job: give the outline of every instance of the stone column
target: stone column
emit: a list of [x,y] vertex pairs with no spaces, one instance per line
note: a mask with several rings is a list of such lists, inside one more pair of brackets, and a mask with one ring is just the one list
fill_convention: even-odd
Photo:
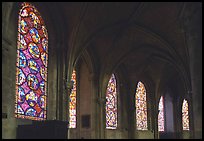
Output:
[[192,118],[193,124],[190,126],[194,126],[191,128],[193,131],[193,137],[191,138],[197,139],[201,139],[202,137],[202,4],[201,2],[191,3],[185,3],[184,2],[185,6],[183,13],[181,17],[182,17],[183,26],[182,27],[184,32],[186,36],[186,44],[189,55],[188,57],[189,63],[188,61],[189,67],[189,72],[191,77],[191,81],[192,93],[191,92],[192,98]]
[[192,89],[192,94],[193,118],[193,124],[194,136],[193,138],[197,139],[201,139],[202,137],[202,4],[200,3],[194,3],[190,5],[186,5],[188,9],[186,9],[184,17],[184,26],[186,34],[187,40],[187,44],[189,51],[189,62],[191,79]]
[[17,27],[18,22],[17,19],[18,14],[14,12],[16,12],[16,6],[14,2],[6,2],[2,3],[2,112],[3,112],[5,116],[2,120],[2,138],[5,139],[15,139],[16,137],[17,124],[17,120],[15,117],[15,106],[16,86],[16,67],[17,47],[17,34],[18,30]]
[[90,121],[91,125],[90,129],[91,127],[91,138],[97,138],[98,136],[97,137],[98,127],[98,122],[99,124],[97,116],[98,106],[96,101],[97,95],[96,97],[97,90],[96,92],[97,85],[97,81],[96,77],[94,73],[90,72],[90,74],[88,80],[90,81],[91,89],[90,87],[91,93],[91,105],[92,103],[91,108],[91,119]]

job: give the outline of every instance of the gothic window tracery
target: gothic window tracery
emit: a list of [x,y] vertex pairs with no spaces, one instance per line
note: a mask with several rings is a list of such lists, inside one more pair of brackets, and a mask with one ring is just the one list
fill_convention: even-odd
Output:
[[47,75],[48,53],[48,35],[45,24],[40,14],[36,8],[29,3],[25,2],[20,6],[22,6],[19,13],[18,22],[18,28],[17,51],[16,74],[16,87],[15,110],[15,118],[22,118],[34,120],[42,120],[46,119],[46,115],[47,107],[46,109],[47,89]]
[[137,88],[136,91],[135,99],[136,109],[136,120],[137,130],[147,130],[147,110],[146,95],[146,90],[144,84],[142,82],[138,82]]
[[158,121],[158,131],[164,131],[164,103],[163,96],[161,96],[159,103],[159,108]]
[[116,79],[114,74],[113,73],[108,83],[107,89],[106,92],[106,129],[116,129],[117,127],[117,100],[116,83]]
[[187,100],[184,99],[183,101],[182,108],[182,120],[183,130],[189,130],[189,115],[188,104]]
[[77,84],[76,77],[76,72],[74,69],[72,73],[71,81],[73,85],[70,95],[69,102],[69,128],[76,128],[76,101],[77,103],[76,99],[77,101],[76,96],[76,82]]

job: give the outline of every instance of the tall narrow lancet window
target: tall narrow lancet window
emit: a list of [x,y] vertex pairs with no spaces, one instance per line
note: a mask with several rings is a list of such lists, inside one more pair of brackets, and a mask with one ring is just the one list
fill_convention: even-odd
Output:
[[182,120],[183,130],[189,130],[189,115],[188,108],[188,104],[187,100],[184,99],[183,101],[182,108]]
[[116,83],[116,79],[114,74],[113,73],[108,83],[107,89],[106,92],[106,129],[116,129],[117,127],[117,100]]
[[148,130],[147,127],[147,110],[146,95],[146,90],[144,84],[142,82],[138,82],[136,92],[135,98],[136,110],[136,118],[137,130]]
[[71,79],[72,85],[73,86],[70,94],[69,103],[69,128],[76,128],[76,81],[77,83],[76,78],[76,72],[77,71],[73,70]]
[[161,96],[159,103],[159,107],[158,120],[158,131],[164,131],[164,103],[163,96]]
[[16,74],[16,89],[15,112],[15,118],[21,118],[35,120],[42,120],[46,119],[46,114],[47,108],[46,110],[47,88],[47,75],[48,53],[48,35],[45,24],[40,14],[36,8],[32,5],[28,3],[22,3],[18,19],[18,27],[17,50]]

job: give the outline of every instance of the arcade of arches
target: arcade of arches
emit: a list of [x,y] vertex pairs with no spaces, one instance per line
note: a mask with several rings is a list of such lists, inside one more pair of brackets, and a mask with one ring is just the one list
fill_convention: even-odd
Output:
[[[2,2],[2,139],[16,139],[19,127],[33,124],[37,118],[25,119],[16,116],[16,103],[20,104],[17,94],[24,103],[18,106],[19,113],[23,118],[24,112],[33,116],[32,110],[41,110],[46,113],[38,115],[46,121],[62,121],[70,126],[66,125],[67,139],[145,139],[177,138],[182,139],[202,139],[202,2],[100,2],[34,2],[30,3],[38,10],[42,18],[30,12],[28,16],[32,16],[34,23],[32,29],[26,19],[26,12],[21,15],[24,20],[19,27],[19,12],[23,4],[19,2]],[[39,53],[42,60],[44,44],[47,38],[47,65],[32,66],[29,71],[38,79],[34,83],[41,81],[37,78],[42,76],[41,67],[47,68],[47,76],[41,84],[32,86],[29,82],[27,86],[21,85],[21,94],[20,94],[17,81],[16,68],[22,68],[16,62],[18,57],[16,52],[25,53],[27,46],[18,47],[17,40],[28,42],[28,39],[22,40],[22,38],[30,38],[32,42],[36,41],[40,52],[35,51],[36,45],[29,43],[27,52],[31,53],[22,57],[31,56],[35,59],[25,60],[24,65],[34,64],[39,62],[32,53]],[[34,95],[38,93],[34,86],[41,88],[45,95],[43,101],[29,99],[32,91]],[[47,29],[48,37],[40,31],[42,27],[42,19]],[[25,68],[20,69],[28,76],[18,75],[24,79],[31,79]],[[26,104],[31,106],[31,111],[22,111]],[[29,34],[23,34],[21,30],[29,30]],[[33,89],[26,93],[26,86]],[[38,42],[37,38],[45,38]],[[20,57],[20,64],[24,60]],[[75,75],[71,75],[74,69]],[[44,107],[38,103],[44,103]],[[37,102],[39,107],[34,106]],[[17,28],[25,28],[20,30]],[[39,76],[37,71],[39,68]]]

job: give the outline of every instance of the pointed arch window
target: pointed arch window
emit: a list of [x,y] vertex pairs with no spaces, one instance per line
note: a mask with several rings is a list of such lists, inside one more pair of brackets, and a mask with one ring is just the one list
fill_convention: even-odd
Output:
[[182,120],[183,130],[189,130],[189,117],[188,104],[187,100],[184,99],[183,101],[182,108]]
[[16,84],[15,117],[18,118],[22,118],[34,120],[42,120],[46,119],[46,114],[47,108],[46,110],[47,88],[47,75],[48,53],[48,35],[46,27],[44,22],[40,14],[36,8],[29,3],[25,2],[20,6],[22,6],[19,13],[18,22],[18,28],[17,51],[16,74]]
[[159,107],[158,120],[158,131],[162,131],[160,132],[164,131],[164,103],[163,96],[161,96],[159,103]]
[[135,96],[136,112],[136,118],[137,126],[137,130],[148,130],[147,125],[147,110],[146,95],[146,90],[144,84],[142,82],[138,82]]
[[71,81],[73,85],[70,95],[69,102],[69,128],[76,128],[76,89],[77,91],[76,86],[76,82],[77,84],[76,77],[76,72],[74,69],[72,73]]
[[117,98],[116,83],[116,79],[114,74],[113,73],[108,83],[106,93],[106,129],[116,129],[117,127]]

